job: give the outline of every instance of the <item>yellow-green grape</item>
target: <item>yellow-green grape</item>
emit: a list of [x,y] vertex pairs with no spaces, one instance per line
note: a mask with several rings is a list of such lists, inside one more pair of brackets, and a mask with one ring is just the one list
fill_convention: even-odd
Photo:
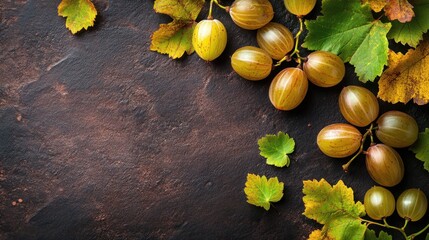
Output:
[[280,110],[291,110],[297,107],[304,99],[306,95],[308,87],[308,81],[306,75],[300,68],[286,68],[284,69],[276,75],[271,84],[269,90],[269,98],[274,107]]
[[413,221],[417,221],[424,217],[426,213],[428,206],[428,201],[426,196],[422,190],[414,188],[405,190],[403,193],[401,193],[397,200],[396,208],[398,213],[400,217]]
[[404,165],[401,157],[398,152],[391,147],[383,144],[377,144],[369,147],[367,151],[365,152],[366,156],[366,167],[369,174],[374,181],[383,186],[390,187],[394,186],[401,182],[403,178],[404,174]]
[[342,158],[350,156],[358,150],[361,144],[362,136],[358,129],[353,126],[349,124],[343,123],[336,123],[327,126],[322,129],[318,134],[317,139],[317,144],[320,150],[326,155],[335,158]]
[[221,55],[225,48],[227,43],[227,34],[226,29],[222,23],[218,20],[214,19],[201,20],[196,26],[193,33],[192,42],[194,48],[197,54],[203,59],[207,61],[211,61],[215,59]]
[[300,16],[304,16],[306,15],[312,11],[316,3],[316,0],[284,0],[284,3],[288,11],[293,14],[300,17]]
[[371,218],[375,220],[380,220],[387,217],[391,216],[395,210],[395,199],[392,193],[387,189],[383,187],[379,186],[374,186],[365,193],[364,200],[364,205],[367,215]]
[[320,87],[329,87],[337,85],[343,78],[345,74],[345,66],[343,61],[336,55],[332,53],[324,51],[315,51],[308,55],[307,60],[304,64],[303,68],[309,80],[314,84]]
[[293,36],[289,29],[283,25],[275,22],[271,22],[261,28],[257,30],[257,41],[258,45],[268,53],[273,59],[278,60],[282,59],[287,53],[291,51],[294,45],[294,41]]
[[264,79],[271,73],[272,67],[272,60],[270,56],[263,50],[259,48],[251,46],[246,46],[236,50],[231,58],[231,64],[234,71],[242,77],[246,79],[255,81]]
[[379,140],[383,143],[389,146],[397,148],[402,148],[411,146],[415,142],[417,141],[419,132],[418,125],[415,119],[411,116],[403,112],[397,111],[388,111],[382,115],[378,118],[377,123],[376,135]]
[[271,21],[274,16],[274,12],[270,1],[266,0],[235,0],[231,6],[230,5],[229,12],[231,17],[235,24],[242,28],[250,30],[254,30],[262,27]]
[[343,88],[340,94],[339,99],[339,105],[340,111],[345,119],[352,124],[359,127],[364,127],[368,125],[374,121],[378,117],[379,111],[379,106],[378,101],[374,94],[366,88],[358,86],[348,86]]

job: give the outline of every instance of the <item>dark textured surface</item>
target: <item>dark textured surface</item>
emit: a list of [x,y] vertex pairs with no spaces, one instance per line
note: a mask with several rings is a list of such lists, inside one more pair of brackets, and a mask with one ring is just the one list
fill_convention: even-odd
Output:
[[[311,85],[305,101],[295,110],[288,112],[276,111],[268,100],[268,84],[278,69],[266,80],[257,83],[244,80],[233,73],[228,58],[238,47],[255,44],[255,32],[238,29],[227,14],[216,9],[215,14],[228,28],[228,47],[220,59],[210,63],[202,61],[195,54],[175,61],[149,50],[150,36],[160,23],[168,22],[169,18],[152,12],[153,0],[117,1],[95,0],[99,14],[94,28],[74,36],[64,26],[65,19],[56,15],[57,1],[22,0],[18,1],[1,0],[0,7],[0,239],[306,239],[309,233],[320,226],[302,215],[302,180],[326,178],[332,184],[341,179],[355,190],[356,199],[361,201],[366,190],[374,184],[366,172],[362,157],[352,165],[350,173],[346,174],[340,169],[345,160],[332,159],[322,155],[315,143],[318,131],[327,124],[344,121],[338,109],[337,98],[342,87],[351,84],[360,85],[349,65],[346,79],[338,86],[325,90]],[[285,183],[284,198],[269,212],[247,204],[243,189],[247,173],[265,174],[270,177],[276,176]],[[281,169],[266,165],[259,155],[257,139],[266,134],[285,131],[297,140],[290,168]],[[429,175],[410,151],[400,150],[406,166],[405,179],[392,190],[396,196],[407,187],[420,187],[429,196]],[[402,110],[416,117],[420,128],[429,127],[428,106],[380,104],[382,112],[393,109]],[[275,20],[295,30],[298,22],[284,10],[283,1],[275,1]],[[422,222],[409,224],[411,233],[429,221],[428,213]],[[376,93],[376,84],[366,85]],[[390,221],[399,222],[396,213]]]

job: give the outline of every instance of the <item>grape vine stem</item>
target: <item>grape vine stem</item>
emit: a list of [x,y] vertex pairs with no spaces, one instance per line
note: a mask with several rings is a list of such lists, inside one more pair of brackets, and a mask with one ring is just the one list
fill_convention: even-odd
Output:
[[276,67],[280,66],[282,62],[286,61],[290,61],[295,54],[296,56],[296,60],[300,68],[302,61],[303,58],[299,55],[299,42],[300,36],[303,32],[304,30],[303,23],[303,19],[300,17],[298,17],[300,25],[300,29],[299,30],[296,34],[295,39],[295,44],[294,49],[292,53],[285,56],[274,65],[274,67]]
[[429,229],[429,224],[427,224],[424,228],[417,232],[409,235],[407,237],[407,234],[405,232],[405,228],[408,222],[408,220],[406,220],[404,226],[401,228],[388,224],[386,218],[382,219],[384,224],[376,222],[361,218],[360,220],[365,223],[366,223],[368,227],[370,225],[375,225],[387,228],[393,229],[399,231],[403,235],[405,239],[410,240],[414,239],[417,236],[423,233],[427,230]]
[[211,20],[213,19],[212,14],[213,3],[214,3],[219,7],[223,9],[228,12],[229,11],[229,7],[228,6],[224,6],[220,4],[218,0],[211,0],[210,2],[210,6],[208,15],[207,19]]
[[372,131],[374,128],[373,124],[371,124],[369,128],[364,134],[362,138],[361,143],[359,150],[346,164],[342,165],[343,170],[346,172],[348,172],[348,169],[351,163],[362,153],[363,153],[364,144],[369,134],[371,143],[372,145],[374,142],[373,136],[372,135]]

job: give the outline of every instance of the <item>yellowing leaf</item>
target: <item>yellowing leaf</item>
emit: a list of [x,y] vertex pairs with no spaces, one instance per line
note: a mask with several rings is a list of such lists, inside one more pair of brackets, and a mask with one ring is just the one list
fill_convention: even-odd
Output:
[[185,52],[189,55],[189,54],[193,53],[194,49],[192,43],[192,34],[196,23],[193,22],[174,21],[168,24],[161,24],[158,30],[154,32],[152,36],[152,40],[150,50],[160,52],[158,53],[167,54],[173,59],[182,57]]
[[176,20],[184,20],[182,21],[190,20],[194,20],[196,19],[204,4],[205,0],[156,0],[154,4],[154,10],[158,13],[166,14]]
[[90,0],[62,0],[58,7],[58,12],[59,16],[66,17],[66,27],[74,34],[83,29],[88,29],[88,27],[93,26],[97,12],[96,8]]
[[280,201],[283,196],[284,183],[278,181],[278,177],[271,178],[267,180],[266,176],[261,176],[253,174],[248,174],[247,177],[247,182],[246,180],[244,191],[247,197],[247,203],[262,207],[268,211],[270,208],[270,202],[276,202]]
[[203,0],[155,0],[154,6],[154,10],[158,13],[166,14],[173,18],[173,21],[167,24],[161,24],[158,30],[153,33],[150,50],[169,55],[173,59],[182,57],[186,51],[188,55],[193,53],[194,49],[192,45],[192,35],[196,24],[195,21],[203,6],[205,1]]
[[402,23],[409,22],[410,22],[415,15],[413,10],[413,6],[406,0],[389,0],[387,5],[385,6],[384,10],[386,15],[391,21],[396,20],[397,20]]
[[373,11],[378,12],[379,12],[386,6],[387,2],[387,0],[364,0],[363,3],[368,3]]
[[366,225],[362,224],[360,217],[365,215],[365,209],[362,203],[358,202],[355,203],[352,189],[347,187],[341,180],[335,185],[331,186],[326,180],[322,179],[323,180],[304,181],[304,186],[303,191],[304,195],[303,199],[305,207],[304,215],[309,218],[315,220],[319,223],[324,225],[320,233],[323,239],[329,236],[329,238],[338,239],[359,240],[363,239],[366,229]]
[[334,240],[333,238],[329,237],[327,233],[325,232],[323,232],[319,229],[315,230],[310,234],[310,235],[308,239],[309,240]]
[[415,50],[411,49],[404,55],[401,53],[396,53],[392,51],[389,54],[389,59],[388,68],[382,75],[378,83],[379,87],[378,97],[383,100],[388,102],[395,103],[401,102],[406,103],[413,98],[415,103],[420,105],[427,104],[429,100],[429,41],[423,41]]

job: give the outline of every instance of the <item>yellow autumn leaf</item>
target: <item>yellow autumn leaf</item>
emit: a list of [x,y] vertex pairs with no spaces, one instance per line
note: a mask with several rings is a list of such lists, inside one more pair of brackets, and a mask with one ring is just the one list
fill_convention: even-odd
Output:
[[89,0],[62,0],[58,7],[58,15],[66,18],[66,27],[74,34],[83,29],[87,29],[89,27],[94,25],[95,18],[97,14],[97,11],[93,3]]
[[421,105],[427,104],[429,100],[429,41],[427,40],[422,42],[416,49],[410,49],[406,54],[398,53],[391,51],[389,53],[388,69],[382,74],[378,83],[379,87],[378,97],[383,100],[392,103],[397,103],[399,102],[406,103],[412,99],[416,104]]
[[363,2],[364,4],[367,3],[369,4],[372,10],[376,12],[380,12],[385,7],[387,3],[387,0],[364,0]]
[[327,232],[323,232],[322,230],[318,229],[316,230],[314,230],[309,236],[308,240],[333,240],[333,238],[329,237]]

